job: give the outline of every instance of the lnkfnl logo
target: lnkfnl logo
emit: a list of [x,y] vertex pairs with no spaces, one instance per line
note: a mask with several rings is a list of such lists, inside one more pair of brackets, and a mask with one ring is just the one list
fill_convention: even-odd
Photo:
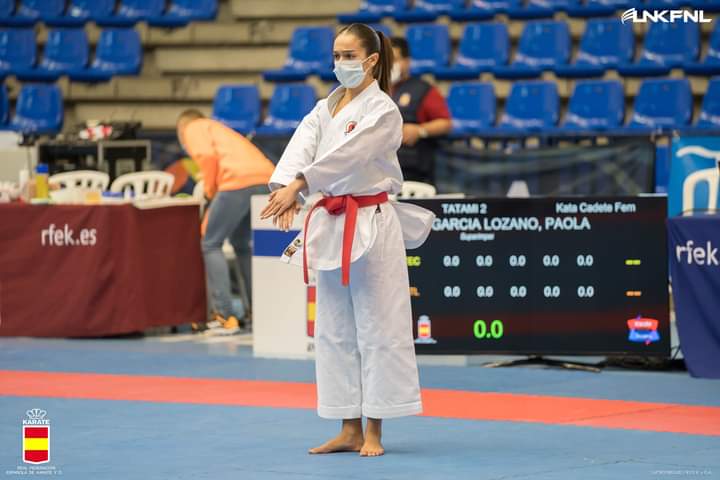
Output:
[[644,10],[639,13],[635,7],[627,10],[622,14],[621,19],[623,24],[629,21],[633,23],[674,23],[678,22],[689,23],[711,23],[712,19],[704,17],[704,10],[682,10],[678,9],[668,10]]
[[33,464],[40,464],[49,462],[50,458],[49,442],[50,426],[50,421],[46,418],[47,412],[38,408],[34,408],[25,412],[28,418],[23,420],[23,435],[22,439],[23,451],[23,462]]

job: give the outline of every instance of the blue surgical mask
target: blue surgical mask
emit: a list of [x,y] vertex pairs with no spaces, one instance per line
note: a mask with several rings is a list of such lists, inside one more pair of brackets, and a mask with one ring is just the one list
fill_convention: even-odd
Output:
[[366,73],[363,68],[363,63],[368,60],[369,57],[364,60],[347,60],[335,63],[334,74],[343,87],[348,88],[354,88],[359,86],[362,82]]

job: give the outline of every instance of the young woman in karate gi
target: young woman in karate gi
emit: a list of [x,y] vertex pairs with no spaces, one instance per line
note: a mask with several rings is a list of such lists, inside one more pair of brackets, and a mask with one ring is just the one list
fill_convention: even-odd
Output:
[[[384,35],[363,24],[353,24],[342,29],[334,41],[335,74],[341,85],[326,99],[320,100],[295,131],[270,180],[271,196],[261,216],[288,230],[306,195],[322,192],[323,198],[316,203],[305,219],[303,258],[307,284],[307,267],[316,271],[317,291],[315,342],[318,413],[322,418],[343,420],[339,436],[309,451],[314,454],[358,450],[362,456],[378,456],[384,453],[381,438],[382,419],[418,414],[422,411],[418,374],[414,349],[408,275],[405,249],[419,246],[429,234],[433,213],[414,205],[388,201],[387,193],[399,193],[403,181],[396,153],[402,142],[402,117],[393,100],[388,96],[393,49]],[[367,417],[367,428],[363,433],[362,416]]]

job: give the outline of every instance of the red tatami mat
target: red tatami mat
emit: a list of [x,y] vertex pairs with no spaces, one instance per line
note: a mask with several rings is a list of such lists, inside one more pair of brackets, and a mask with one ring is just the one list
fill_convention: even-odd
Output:
[[[527,422],[720,436],[720,407],[614,400],[436,389],[423,389],[424,416],[465,419]],[[206,404],[309,409],[315,409],[315,385],[308,383],[153,376],[0,370],[0,395],[31,397],[40,397]]]

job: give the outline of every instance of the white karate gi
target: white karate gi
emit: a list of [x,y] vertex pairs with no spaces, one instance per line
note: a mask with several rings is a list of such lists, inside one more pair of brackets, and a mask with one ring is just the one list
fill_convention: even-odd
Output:
[[[323,208],[315,209],[308,226],[307,242],[309,267],[316,271],[317,287],[315,342],[318,413],[323,418],[344,419],[361,417],[384,418],[417,414],[422,411],[412,329],[412,318],[405,248],[418,247],[428,235],[434,218],[433,213],[414,205],[387,202],[377,206],[359,208],[352,250],[349,287],[341,284],[341,253],[345,214],[331,215]],[[402,118],[395,103],[374,82],[333,117],[332,112],[345,91],[341,86],[326,99],[320,100],[294,133],[271,178],[269,186],[273,190],[290,183],[301,172],[308,185],[305,195],[321,191],[325,195],[370,195],[382,192],[398,193],[402,183],[402,174],[396,154],[402,139]]]

